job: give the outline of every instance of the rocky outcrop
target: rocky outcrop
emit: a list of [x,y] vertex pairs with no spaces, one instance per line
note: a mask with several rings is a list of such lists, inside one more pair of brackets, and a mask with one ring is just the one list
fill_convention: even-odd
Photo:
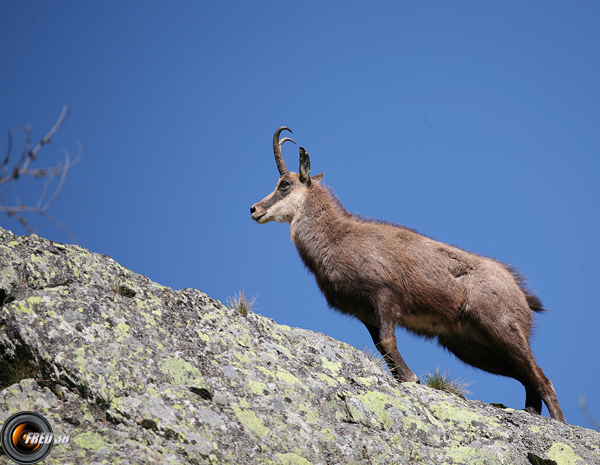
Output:
[[43,463],[54,464],[107,463],[140,464],[256,463],[261,464],[545,464],[600,464],[600,433],[545,418],[464,399],[417,384],[397,384],[375,360],[353,347],[322,334],[277,324],[272,320],[251,312],[245,316],[194,289],[171,290],[122,267],[111,258],[74,246],[57,244],[36,236],[19,237],[0,229],[0,350],[2,382],[10,385],[0,392],[0,425],[15,412],[31,410],[42,414],[51,424],[56,434],[70,434],[70,443],[56,445]]

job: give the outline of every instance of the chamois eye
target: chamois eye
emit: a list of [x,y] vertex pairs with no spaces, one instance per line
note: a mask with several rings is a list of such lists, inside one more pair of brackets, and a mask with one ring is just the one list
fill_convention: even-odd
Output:
[[287,189],[290,185],[290,183],[286,181],[281,181],[280,185],[279,186],[280,189]]

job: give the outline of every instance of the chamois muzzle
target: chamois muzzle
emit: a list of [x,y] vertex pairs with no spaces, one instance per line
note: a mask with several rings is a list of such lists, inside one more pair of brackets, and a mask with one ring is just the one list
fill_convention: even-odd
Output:
[[260,220],[266,213],[266,211],[260,205],[257,212],[257,209],[256,204],[250,208],[251,216],[252,220],[256,221],[260,224]]

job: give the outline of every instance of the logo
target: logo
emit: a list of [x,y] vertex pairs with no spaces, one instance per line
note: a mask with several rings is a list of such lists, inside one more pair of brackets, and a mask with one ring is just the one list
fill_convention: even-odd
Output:
[[34,412],[20,412],[11,416],[4,424],[0,433],[0,438],[4,452],[9,459],[19,464],[29,465],[38,463],[46,457],[50,452],[54,444],[66,444],[69,440],[69,436],[54,436],[50,423],[41,415]]

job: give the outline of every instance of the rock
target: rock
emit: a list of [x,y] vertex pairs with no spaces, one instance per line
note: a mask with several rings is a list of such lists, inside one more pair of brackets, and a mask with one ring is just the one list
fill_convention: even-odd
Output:
[[76,246],[57,244],[34,235],[21,237],[0,229],[0,360],[4,385],[15,382],[0,392],[0,425],[15,412],[31,410],[40,413],[52,424],[55,434],[70,435],[69,443],[56,445],[43,463],[202,464],[380,464],[403,463],[448,464],[600,464],[600,433],[543,417],[465,399],[412,383],[399,384],[364,352],[319,333],[276,324],[273,320],[251,312],[246,317],[195,289],[172,290],[122,267],[112,259]]

